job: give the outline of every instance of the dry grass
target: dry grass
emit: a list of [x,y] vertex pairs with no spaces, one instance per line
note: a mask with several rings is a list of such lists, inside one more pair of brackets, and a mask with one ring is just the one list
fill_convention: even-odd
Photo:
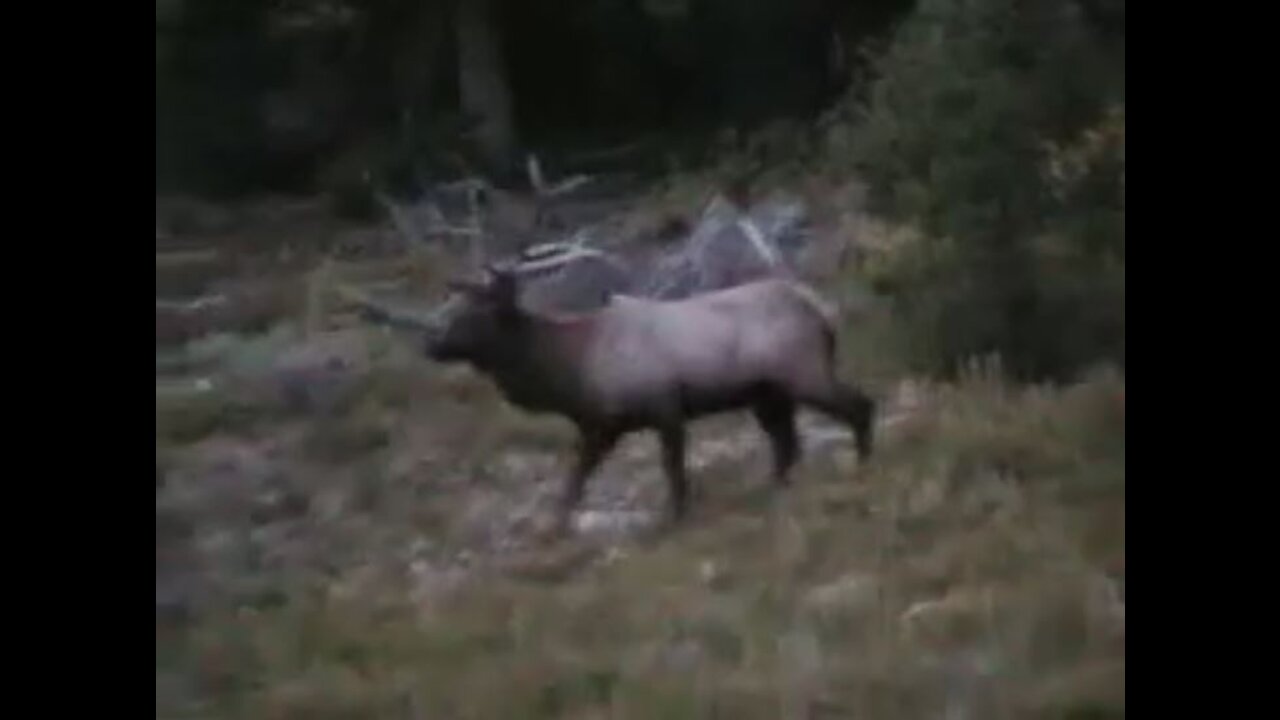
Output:
[[[885,437],[878,459],[854,477],[837,476],[825,463],[812,460],[786,496],[760,490],[758,472],[732,461],[702,473],[718,485],[686,528],[628,545],[586,564],[572,541],[537,552],[561,570],[539,578],[477,572],[452,593],[415,601],[402,584],[389,579],[372,592],[348,597],[322,585],[291,593],[278,606],[206,615],[166,645],[170,667],[189,682],[187,706],[170,705],[160,716],[319,718],[330,717],[584,718],[819,717],[923,718],[1124,717],[1124,624],[1109,568],[1124,562],[1124,445],[1123,380],[1101,374],[1067,390],[1014,390],[993,377],[971,377],[958,386],[929,390],[929,408]],[[561,445],[555,432],[498,419],[486,426],[496,439]],[[456,449],[459,454],[495,452],[496,440]]]
[[[700,463],[694,478],[701,490],[688,526],[619,543],[577,538],[544,545],[531,540],[493,562],[463,562],[463,553],[479,554],[491,519],[502,529],[540,483],[567,471],[572,437],[564,423],[515,412],[472,373],[424,364],[410,344],[366,328],[370,363],[324,412],[289,409],[262,392],[157,393],[157,518],[167,526],[163,551],[183,573],[222,561],[225,584],[175,622],[157,620],[157,717],[350,718],[990,718],[1104,718],[1124,716],[1124,381],[1103,371],[1068,389],[1012,388],[994,371],[975,371],[953,386],[920,386],[918,405],[885,430],[874,462],[856,470],[829,450],[808,455],[791,490],[780,493],[767,483],[767,453],[734,449]],[[429,299],[457,265],[426,254],[389,263],[331,263],[276,313],[286,341],[230,339],[189,349],[188,362],[217,379],[246,376],[271,363],[290,342],[339,326],[343,309],[326,290],[334,282],[398,282],[397,291]],[[884,399],[899,381],[890,317],[875,308],[849,325],[842,346],[843,367]],[[216,442],[241,443],[245,470],[200,477],[201,454]],[[637,484],[657,467],[652,453],[641,462],[613,461],[604,469]],[[698,181],[670,187],[666,208],[694,207]],[[702,446],[735,432],[735,423],[711,423],[694,435]]]

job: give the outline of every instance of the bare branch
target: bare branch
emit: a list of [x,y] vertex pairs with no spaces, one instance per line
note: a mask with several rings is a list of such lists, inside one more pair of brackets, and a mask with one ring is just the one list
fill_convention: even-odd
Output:
[[755,249],[766,263],[772,267],[777,267],[782,263],[770,243],[753,221],[748,218],[740,218],[737,223],[738,227],[750,241]]
[[216,295],[199,297],[189,301],[179,301],[156,298],[156,310],[170,310],[180,312],[196,312],[211,307],[225,305],[229,299],[224,295]]
[[442,310],[423,316],[393,309],[374,301],[363,293],[343,284],[335,286],[335,291],[342,299],[358,308],[362,317],[369,321],[389,326],[393,328],[415,332],[430,331],[436,324]]
[[543,194],[550,197],[569,193],[581,186],[590,182],[594,179],[591,176],[579,174],[562,181],[549,189],[545,190]]
[[526,163],[526,167],[530,183],[536,194],[540,196],[544,193],[545,183],[540,163],[535,154],[529,153]]

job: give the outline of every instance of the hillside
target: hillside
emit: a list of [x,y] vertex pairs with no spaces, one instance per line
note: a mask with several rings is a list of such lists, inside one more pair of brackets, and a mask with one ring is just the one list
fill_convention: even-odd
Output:
[[[769,481],[765,439],[744,417],[722,417],[695,425],[689,448],[695,500],[688,524],[672,530],[653,523],[666,497],[653,437],[624,442],[592,480],[573,538],[547,539],[538,529],[572,460],[569,427],[513,411],[474,373],[434,366],[415,353],[414,339],[359,322],[331,291],[343,281],[428,303],[462,257],[435,248],[406,251],[380,239],[383,228],[337,224],[303,204],[255,213],[157,244],[157,717],[378,718],[662,717],[1097,718],[1124,716],[1124,380],[1105,369],[1060,388],[1014,385],[984,366],[945,384],[911,376],[885,348],[888,317],[876,309],[846,315],[841,362],[883,400],[878,452],[866,466],[854,461],[851,437],[816,418],[804,418],[805,456],[791,489],[779,492]],[[831,260],[849,246],[865,256],[897,235],[863,217],[819,213],[818,234],[830,242],[811,261],[811,278],[835,298],[863,271]],[[636,206],[639,225],[671,205],[688,211],[703,194],[683,191]]]

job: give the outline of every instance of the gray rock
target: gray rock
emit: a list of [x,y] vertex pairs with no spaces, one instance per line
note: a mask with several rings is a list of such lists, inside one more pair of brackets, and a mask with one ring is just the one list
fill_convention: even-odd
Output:
[[819,617],[868,611],[878,599],[879,591],[879,584],[872,576],[850,573],[832,582],[814,588],[807,593],[802,602],[804,608],[809,612]]
[[607,511],[587,510],[578,514],[573,521],[574,530],[582,534],[610,538],[624,537],[643,530],[653,525],[655,519],[650,513],[641,511]]

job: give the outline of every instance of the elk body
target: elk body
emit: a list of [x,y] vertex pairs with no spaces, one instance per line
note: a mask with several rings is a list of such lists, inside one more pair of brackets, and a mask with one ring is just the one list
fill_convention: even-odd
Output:
[[531,413],[555,413],[573,422],[579,435],[576,465],[565,481],[558,520],[563,524],[581,500],[587,480],[623,436],[636,431],[654,430],[660,438],[664,470],[669,484],[669,509],[677,521],[686,514],[689,490],[685,464],[686,422],[709,414],[748,409],[771,441],[774,481],[783,486],[800,453],[794,414],[800,406],[815,409],[844,423],[854,431],[859,458],[866,459],[871,452],[874,403],[865,393],[837,378],[834,362],[835,336],[831,320],[809,288],[789,280],[766,279],[670,302],[614,295],[604,307],[588,314],[560,317],[530,312],[518,303],[519,279],[514,272],[489,266],[487,281],[453,281],[454,294],[441,318],[426,334],[425,355],[439,363],[465,362],[492,380],[509,402]]

